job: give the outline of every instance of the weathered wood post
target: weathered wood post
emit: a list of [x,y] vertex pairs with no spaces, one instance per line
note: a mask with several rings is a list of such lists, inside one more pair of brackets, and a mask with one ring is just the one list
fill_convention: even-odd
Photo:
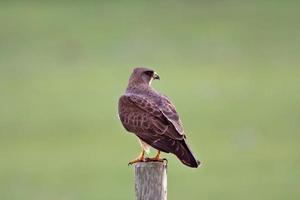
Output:
[[136,200],[167,200],[167,163],[168,162],[165,161],[161,162],[139,162],[134,164],[135,180],[135,184]]

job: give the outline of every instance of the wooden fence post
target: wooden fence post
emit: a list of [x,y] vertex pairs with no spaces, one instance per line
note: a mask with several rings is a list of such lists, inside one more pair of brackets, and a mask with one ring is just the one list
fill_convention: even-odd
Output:
[[135,184],[136,200],[167,200],[167,162],[165,161],[163,162],[139,162],[134,164],[135,180]]

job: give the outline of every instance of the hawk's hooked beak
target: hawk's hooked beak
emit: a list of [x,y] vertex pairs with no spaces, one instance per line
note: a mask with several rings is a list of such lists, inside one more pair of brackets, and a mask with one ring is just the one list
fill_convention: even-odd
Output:
[[154,71],[153,78],[154,79],[160,80],[160,79],[159,75],[155,72]]

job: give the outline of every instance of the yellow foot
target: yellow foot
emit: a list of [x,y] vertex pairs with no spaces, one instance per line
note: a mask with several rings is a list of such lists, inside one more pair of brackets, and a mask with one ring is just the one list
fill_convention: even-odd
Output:
[[147,161],[143,158],[144,159],[137,158],[139,159],[136,159],[132,161],[131,160],[128,164],[128,166],[133,164],[136,163],[140,162],[144,162]]
[[153,157],[155,158],[145,158],[145,162],[163,162],[168,160],[164,158],[159,158]]
[[138,162],[145,162],[144,154],[145,152],[143,149],[142,151],[137,159],[134,160],[129,162],[128,165],[128,166]]
[[167,159],[163,158],[162,160],[160,157],[160,151],[158,151],[156,156],[152,158],[146,158],[145,161],[148,162],[160,162],[167,161]]

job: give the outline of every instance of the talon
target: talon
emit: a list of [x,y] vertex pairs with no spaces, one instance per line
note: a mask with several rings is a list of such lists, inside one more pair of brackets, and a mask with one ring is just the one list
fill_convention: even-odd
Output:
[[139,159],[138,157],[138,159],[131,161],[128,163],[128,166],[133,164],[136,163],[141,162],[145,162],[145,161],[144,157],[143,159]]
[[156,156],[152,158],[146,158],[145,161],[148,162],[152,161],[153,162],[162,162],[166,159],[161,159],[160,156],[160,151],[158,151]]
[[128,166],[138,162],[145,162],[144,154],[145,152],[143,149],[142,151],[137,159],[134,160],[129,162],[128,165]]

